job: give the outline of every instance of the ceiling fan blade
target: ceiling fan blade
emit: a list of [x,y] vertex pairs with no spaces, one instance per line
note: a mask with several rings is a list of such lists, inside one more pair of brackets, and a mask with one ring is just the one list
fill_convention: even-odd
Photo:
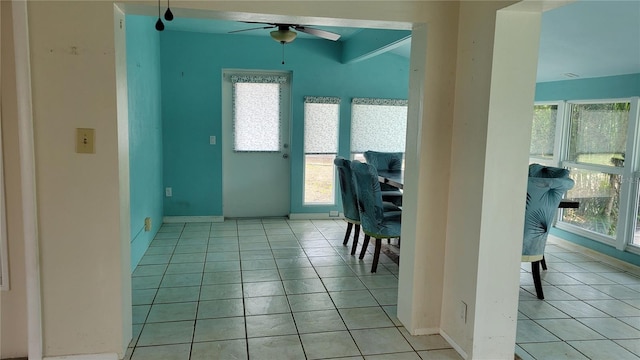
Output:
[[231,33],[236,33],[240,32],[256,30],[267,29],[275,28],[277,26],[273,26],[271,25],[269,26],[257,27],[253,28],[243,29],[231,31],[227,32],[230,34]]
[[298,31],[302,32],[322,38],[329,40],[336,41],[340,38],[341,35],[331,32],[323,30],[312,28],[301,26],[293,26],[294,29]]

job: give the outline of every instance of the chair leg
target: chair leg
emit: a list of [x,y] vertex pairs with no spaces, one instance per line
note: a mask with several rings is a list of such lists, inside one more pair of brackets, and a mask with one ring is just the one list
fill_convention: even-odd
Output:
[[371,273],[376,273],[380,254],[381,246],[381,239],[377,238],[376,239],[375,248],[372,266]]
[[541,281],[540,274],[540,261],[535,261],[531,263],[532,269],[532,273],[536,292],[538,299],[543,300],[544,298]]
[[358,240],[360,231],[360,225],[356,223],[355,228],[354,238],[351,250],[351,254],[352,256],[355,255],[357,247]]
[[544,254],[543,257],[541,261],[540,262],[542,269],[546,271],[547,269],[546,260],[545,262]]
[[351,232],[352,228],[354,224],[349,222],[347,223],[347,227],[343,243],[343,246],[346,246],[348,242]]
[[366,253],[367,248],[369,243],[370,237],[370,236],[365,234],[363,243],[361,251],[359,257],[359,259],[363,259]]

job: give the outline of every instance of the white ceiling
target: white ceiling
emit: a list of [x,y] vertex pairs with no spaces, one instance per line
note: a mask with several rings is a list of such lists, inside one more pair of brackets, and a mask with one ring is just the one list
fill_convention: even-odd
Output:
[[[545,12],[542,17],[537,82],[543,82],[571,79],[565,74],[574,74],[581,78],[585,78],[640,73],[640,1],[636,0],[619,1],[581,0]],[[260,27],[260,24],[221,20],[185,18],[176,17],[172,22],[165,22],[166,30],[217,33],[226,33],[230,31]],[[343,35],[339,41],[346,41],[361,29],[350,27],[311,26]],[[234,34],[238,36],[268,36],[271,29],[258,29]],[[410,41],[406,41],[403,45],[393,48],[392,53],[409,58]],[[314,38],[304,33],[298,33],[298,38]]]

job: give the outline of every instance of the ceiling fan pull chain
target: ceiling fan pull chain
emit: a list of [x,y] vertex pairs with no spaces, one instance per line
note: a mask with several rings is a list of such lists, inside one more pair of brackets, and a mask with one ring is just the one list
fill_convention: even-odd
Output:
[[282,64],[285,64],[284,57],[284,48],[285,42],[283,41],[281,41],[282,47]]

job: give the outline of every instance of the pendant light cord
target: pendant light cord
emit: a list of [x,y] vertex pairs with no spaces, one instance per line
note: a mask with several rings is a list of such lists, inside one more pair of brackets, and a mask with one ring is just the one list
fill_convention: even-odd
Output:
[[284,48],[285,42],[283,41],[281,41],[282,47],[282,64],[285,64],[284,57]]

